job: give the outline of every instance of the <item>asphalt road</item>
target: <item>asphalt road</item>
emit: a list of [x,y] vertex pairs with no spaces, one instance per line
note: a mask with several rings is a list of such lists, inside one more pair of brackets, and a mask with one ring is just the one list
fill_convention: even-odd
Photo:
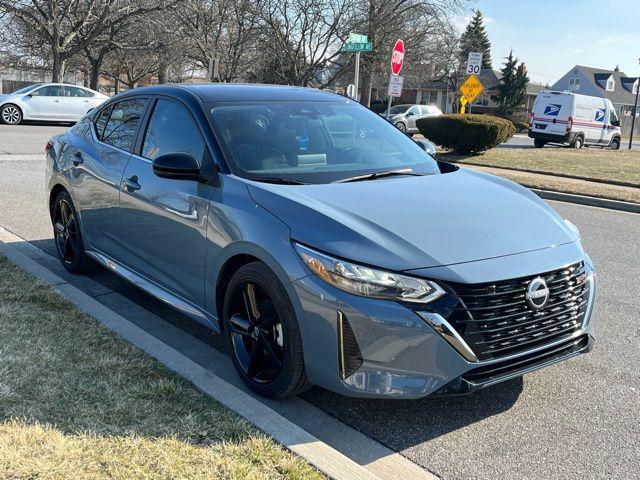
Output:
[[[499,147],[503,148],[511,148],[528,147],[533,148],[533,139],[528,137],[525,132],[525,134],[519,134],[515,135],[506,142]],[[628,149],[628,139],[623,139],[621,149]],[[640,141],[635,141],[634,139],[632,146],[635,149],[640,149]],[[544,148],[551,148],[555,146],[549,145]],[[592,148],[598,148],[597,146]]]
[[[418,401],[373,401],[344,398],[316,387],[306,393],[303,398],[445,479],[471,478],[554,479],[637,478],[640,467],[640,351],[637,346],[640,339],[637,277],[640,273],[640,215],[553,202],[553,206],[581,229],[586,248],[594,259],[598,270],[599,289],[595,317],[597,324],[597,344],[591,353],[470,396],[430,398]],[[30,128],[15,148],[23,151],[32,149],[39,154],[33,157],[0,155],[0,224],[44,250],[54,254],[45,202],[43,161],[40,152],[50,132],[43,127]],[[91,277],[98,282],[120,292],[143,307],[215,346],[219,341],[185,318],[102,269]],[[0,150],[7,145],[7,127],[0,127]],[[82,288],[83,278],[79,277],[76,284]]]

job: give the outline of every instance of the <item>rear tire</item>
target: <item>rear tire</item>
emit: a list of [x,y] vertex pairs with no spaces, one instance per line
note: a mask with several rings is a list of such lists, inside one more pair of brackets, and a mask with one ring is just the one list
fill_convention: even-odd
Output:
[[611,143],[610,144],[610,148],[614,150],[619,150],[621,145],[620,139],[616,137],[617,138],[612,139]]
[[15,105],[11,104],[4,104],[0,110],[0,118],[3,123],[10,125],[19,125],[22,121],[22,113],[19,107]]
[[225,293],[223,308],[223,327],[231,358],[240,377],[249,388],[262,396],[279,399],[294,396],[310,387],[305,371],[303,357],[303,350],[299,325],[290,299],[283,285],[272,271],[263,263],[256,261],[243,266],[232,276]]
[[534,139],[534,147],[537,148],[543,148],[546,144],[546,142],[540,139]]
[[78,216],[70,196],[66,191],[61,191],[55,199],[51,215],[54,232],[54,239],[57,255],[66,270],[75,274],[85,274],[95,269],[96,263],[86,254]]
[[581,149],[584,145],[584,140],[582,136],[577,136],[573,143],[571,145],[572,148],[577,149]]

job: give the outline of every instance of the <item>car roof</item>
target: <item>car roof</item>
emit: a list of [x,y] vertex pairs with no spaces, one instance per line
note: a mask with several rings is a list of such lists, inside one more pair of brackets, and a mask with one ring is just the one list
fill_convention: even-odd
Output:
[[189,91],[202,102],[219,102],[226,101],[230,102],[243,101],[284,101],[291,100],[338,102],[351,102],[352,100],[334,93],[311,88],[275,85],[247,84],[214,83],[206,84],[170,84],[136,88],[125,92],[131,94],[178,94],[185,91]]

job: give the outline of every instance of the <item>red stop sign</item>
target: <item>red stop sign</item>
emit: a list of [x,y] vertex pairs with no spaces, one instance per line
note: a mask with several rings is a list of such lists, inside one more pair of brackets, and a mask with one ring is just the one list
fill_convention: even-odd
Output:
[[391,64],[392,73],[398,76],[402,69],[405,51],[404,46],[404,42],[399,38],[395,43],[392,51]]

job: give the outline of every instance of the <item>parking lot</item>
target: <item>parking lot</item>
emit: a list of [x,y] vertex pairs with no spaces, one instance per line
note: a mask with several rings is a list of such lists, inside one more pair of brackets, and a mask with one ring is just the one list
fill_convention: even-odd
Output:
[[[598,300],[595,313],[597,340],[594,350],[589,354],[464,397],[435,397],[417,401],[361,400],[342,397],[316,387],[303,395],[303,406],[309,404],[349,427],[398,452],[441,478],[550,478],[554,479],[631,478],[640,470],[640,373],[638,288],[635,279],[640,271],[638,240],[640,236],[640,216],[616,211],[552,202],[553,207],[579,227],[587,250],[595,261],[599,283]],[[55,255],[45,197],[43,155],[44,145],[49,137],[68,128],[48,125],[25,125],[14,127],[0,125],[0,225],[26,240],[47,254]],[[104,270],[99,270],[88,280],[77,278],[72,282],[97,299],[152,332],[163,333],[145,321],[152,315],[179,328],[210,347],[220,349],[220,340],[186,318]],[[291,419],[309,428],[323,429],[314,419],[291,415]],[[61,269],[45,254],[38,260],[62,275]],[[186,355],[194,355],[187,344],[182,345]],[[275,408],[290,412],[285,404]]]

